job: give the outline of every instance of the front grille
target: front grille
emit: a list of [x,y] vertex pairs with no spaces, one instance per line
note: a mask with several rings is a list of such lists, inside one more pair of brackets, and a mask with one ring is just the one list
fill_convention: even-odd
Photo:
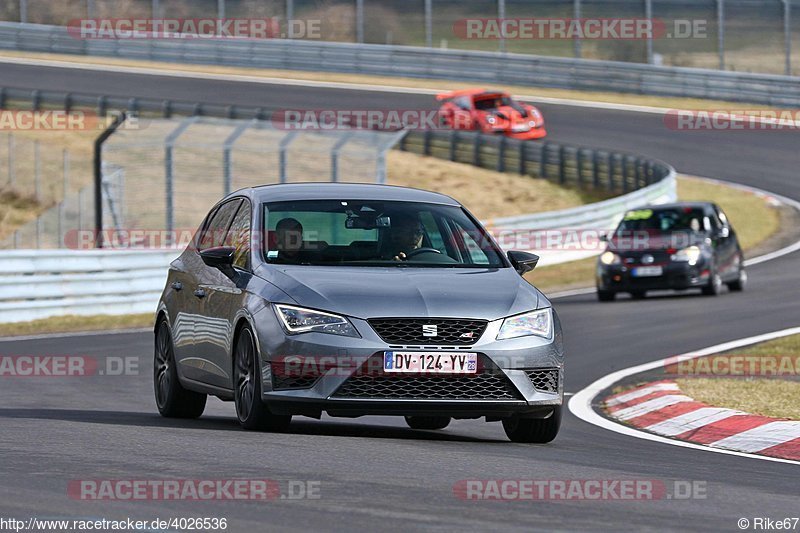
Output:
[[624,264],[643,264],[642,261],[643,256],[648,255],[653,257],[653,264],[659,264],[668,263],[670,260],[670,256],[666,251],[660,250],[656,250],[652,251],[627,251],[621,252]]
[[[479,355],[478,373],[471,375],[424,375],[416,374],[404,375],[386,374],[381,371],[359,372],[343,383],[333,396],[337,398],[366,399],[440,400],[518,400],[523,398],[505,375],[485,356]],[[383,356],[376,356],[368,361],[363,368],[376,368],[375,363],[369,364],[375,359]]]
[[[487,322],[482,320],[456,319],[425,319],[403,318],[389,318],[385,319],[369,319],[369,324],[386,343],[397,345],[472,345],[481,337],[487,326]],[[436,336],[424,336],[423,331],[423,326],[435,326]]]
[[538,369],[536,370],[526,370],[527,375],[536,390],[541,392],[558,393],[560,373],[558,369]]

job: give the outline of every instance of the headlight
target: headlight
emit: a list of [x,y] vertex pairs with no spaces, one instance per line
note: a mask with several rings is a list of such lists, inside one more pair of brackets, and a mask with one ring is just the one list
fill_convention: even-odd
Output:
[[497,121],[495,117],[490,116],[488,117],[487,118],[487,123],[491,125],[494,125]]
[[621,260],[620,256],[610,251],[607,251],[600,256],[600,262],[606,265],[621,264]]
[[360,337],[352,324],[343,316],[282,304],[276,304],[275,308],[288,334],[298,334],[308,332],[316,332],[353,337]]
[[701,255],[701,249],[697,246],[690,246],[690,247],[680,250],[674,254],[671,255],[671,260],[677,262],[687,262],[691,265],[695,265],[698,261]]
[[550,337],[552,330],[552,308],[547,308],[507,318],[504,320],[496,339],[502,340],[528,336]]
[[536,121],[533,120],[529,122],[529,126],[532,128],[535,128],[537,124]]

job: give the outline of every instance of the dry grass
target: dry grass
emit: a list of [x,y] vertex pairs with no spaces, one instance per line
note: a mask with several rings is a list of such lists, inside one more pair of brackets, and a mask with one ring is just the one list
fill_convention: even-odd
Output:
[[[476,87],[476,82],[461,82],[449,80],[436,80],[366,75],[249,68],[206,65],[193,65],[113,58],[75,56],[70,55],[7,51],[0,51],[0,57],[16,57],[88,64],[146,68],[177,72],[218,74],[233,76],[249,76],[263,78],[272,78],[373,85],[381,85],[445,91]],[[741,109],[742,104],[722,101],[616,93],[545,88],[513,85],[489,84],[493,89],[504,90],[533,99],[537,97],[556,98],[679,109]],[[770,109],[770,106],[747,104],[748,109]]]
[[108,315],[88,316],[70,316],[56,317],[28,322],[8,324],[0,324],[0,337],[18,336],[39,334],[93,331],[109,331],[142,328],[149,328],[153,326],[155,315],[151,313],[145,314],[112,316]]
[[13,191],[2,191],[0,194],[0,240],[7,238],[17,228],[35,219],[44,208],[32,198],[28,197],[24,197]]
[[742,247],[747,251],[778,231],[780,222],[780,215],[777,209],[768,204],[764,198],[742,190],[730,187],[721,187],[716,184],[683,176],[678,182],[678,194],[680,199],[685,201],[702,200],[710,200],[716,202],[726,213],[736,231]]
[[730,354],[750,355],[763,356],[788,355],[800,355],[800,335],[792,335],[752,346],[726,352]]
[[453,196],[466,206],[476,217],[483,220],[503,216],[511,216],[577,207],[586,203],[587,198],[579,191],[558,186],[548,181],[515,174],[501,173],[464,164],[393,150],[388,157],[388,176],[391,184],[437,191]]
[[702,378],[690,378],[676,380],[682,392],[698,401],[717,407],[740,410],[747,413],[771,417],[800,420],[800,382],[776,379],[724,379]]

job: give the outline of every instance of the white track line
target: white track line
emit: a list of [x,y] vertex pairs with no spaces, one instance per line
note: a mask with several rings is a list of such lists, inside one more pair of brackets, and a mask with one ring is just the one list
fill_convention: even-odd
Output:
[[642,402],[629,407],[623,408],[617,411],[613,412],[612,416],[617,419],[624,420],[630,420],[680,403],[693,402],[694,399],[685,395],[666,395]]
[[[627,368],[602,377],[574,395],[568,404],[568,408],[575,416],[588,423],[614,432],[633,437],[665,444],[715,453],[719,453],[768,461],[800,465],[799,461],[756,455],[718,448],[711,448],[707,446],[693,443],[675,440],[643,431],[614,421],[602,416],[594,410],[593,405],[599,394],[624,378],[662,366],[673,360],[673,358],[667,358]],[[692,359],[730,350],[796,334],[800,334],[800,327],[783,330],[736,340],[713,346],[679,356],[684,359]]]

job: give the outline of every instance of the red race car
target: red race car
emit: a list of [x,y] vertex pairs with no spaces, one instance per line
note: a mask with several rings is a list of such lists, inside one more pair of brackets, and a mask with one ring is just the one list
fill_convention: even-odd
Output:
[[523,140],[544,138],[547,134],[544,125],[544,119],[540,111],[534,106],[517,102],[508,93],[481,89],[468,89],[439,94],[437,100],[444,102],[441,107],[440,114],[445,123],[451,128],[459,130],[477,130],[484,133],[503,134],[511,138]]

